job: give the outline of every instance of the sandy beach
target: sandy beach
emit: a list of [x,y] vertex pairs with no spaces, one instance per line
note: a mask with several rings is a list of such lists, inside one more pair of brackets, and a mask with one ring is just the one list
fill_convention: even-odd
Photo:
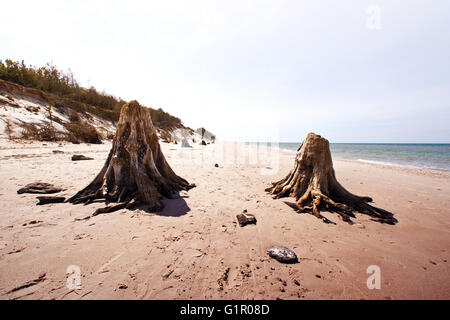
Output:
[[[450,176],[445,172],[419,170],[340,160],[334,160],[336,176],[343,186],[355,194],[371,196],[375,205],[394,213],[399,223],[393,226],[374,222],[368,216],[357,213],[352,226],[342,221],[334,213],[323,213],[337,225],[326,224],[309,214],[298,214],[285,204],[290,198],[274,200],[263,190],[272,182],[283,177],[293,166],[295,153],[275,152],[267,158],[256,156],[256,147],[226,143],[182,149],[180,145],[161,143],[165,156],[175,172],[197,186],[171,200],[164,200],[165,208],[162,212],[147,212],[143,210],[123,210],[88,218],[95,210],[105,204],[75,205],[67,203],[37,206],[36,194],[17,194],[17,190],[30,182],[41,181],[63,187],[62,196],[69,197],[87,185],[100,172],[112,143],[97,145],[58,143],[15,143],[3,140],[0,145],[0,299],[418,299],[450,299]],[[268,257],[265,251],[275,245],[290,247],[299,256],[299,263],[286,265]],[[373,264],[381,269],[381,289],[367,289],[367,268]],[[67,288],[69,266],[77,266],[81,272],[81,289]],[[235,217],[245,209],[256,216],[257,224],[240,227]],[[44,274],[46,279],[34,285],[12,291]],[[70,158],[74,154],[82,154],[95,160],[73,162]]]

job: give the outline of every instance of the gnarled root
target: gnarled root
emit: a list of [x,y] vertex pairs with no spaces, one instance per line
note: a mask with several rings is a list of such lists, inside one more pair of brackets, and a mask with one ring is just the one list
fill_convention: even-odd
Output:
[[295,164],[294,169],[284,178],[274,183],[265,190],[270,193],[274,199],[290,196],[296,198],[296,203],[287,203],[297,211],[310,213],[321,219],[327,223],[331,223],[331,221],[322,216],[320,211],[325,209],[330,212],[336,212],[342,220],[352,224],[351,218],[355,218],[354,211],[357,211],[372,216],[374,221],[390,224],[395,224],[397,221],[390,212],[367,204],[373,200],[370,197],[364,196],[363,197],[352,194],[340,185],[335,176],[328,141],[320,136],[310,133],[299,148],[296,155]]
[[134,208],[137,205],[134,203],[130,202],[126,202],[124,203],[120,203],[116,205],[110,206],[105,206],[107,207],[97,209],[93,214],[93,216],[100,215],[98,214],[108,213],[120,210],[125,208],[130,209]]

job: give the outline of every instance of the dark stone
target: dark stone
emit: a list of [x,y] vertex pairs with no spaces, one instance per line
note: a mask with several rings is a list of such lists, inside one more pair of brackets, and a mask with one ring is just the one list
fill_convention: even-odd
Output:
[[248,224],[256,224],[257,221],[254,215],[252,214],[244,213],[236,216],[240,226],[242,227]]
[[273,258],[282,263],[297,263],[298,259],[296,255],[293,251],[288,248],[281,246],[275,246],[267,251],[267,254],[272,258]]
[[42,205],[50,203],[61,203],[65,201],[65,197],[55,196],[40,196],[36,198],[40,201],[35,205]]
[[93,160],[93,158],[87,157],[83,155],[73,155],[71,159],[73,160],[71,161],[87,160]]
[[47,194],[56,193],[62,191],[62,188],[60,188],[48,183],[39,182],[36,182],[28,184],[26,186],[22,188],[17,191],[18,194],[28,193]]
[[217,168],[220,166],[216,163],[214,166]]
[[206,146],[207,145],[205,141],[203,139],[200,144]]

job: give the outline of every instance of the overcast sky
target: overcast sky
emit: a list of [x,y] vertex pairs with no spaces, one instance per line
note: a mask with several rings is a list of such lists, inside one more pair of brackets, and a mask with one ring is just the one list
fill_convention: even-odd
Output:
[[115,1],[22,1],[1,1],[0,38],[0,59],[24,60],[28,64],[41,66],[51,61],[60,69],[70,69],[83,86],[92,86],[126,100],[135,99],[147,106],[160,107],[183,120],[185,124],[194,128],[203,126],[224,140],[248,140],[267,139],[299,143],[310,130],[336,142],[450,142],[450,0],[416,1],[411,0],[369,1],[245,1],[139,1],[135,0]]

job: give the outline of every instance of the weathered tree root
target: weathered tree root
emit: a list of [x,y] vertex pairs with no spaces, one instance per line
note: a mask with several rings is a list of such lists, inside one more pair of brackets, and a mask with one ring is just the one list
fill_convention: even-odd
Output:
[[120,203],[116,205],[110,206],[105,206],[107,207],[97,209],[93,214],[93,216],[95,216],[99,214],[108,213],[120,210],[126,208],[130,209],[134,207],[132,204],[131,206],[129,202],[125,202],[127,203]]
[[149,210],[160,210],[164,207],[161,201],[163,197],[170,198],[178,191],[191,189],[196,186],[175,174],[167,162],[163,154],[158,141],[158,137],[151,121],[149,111],[145,108],[140,106],[135,100],[122,107],[116,133],[113,142],[113,146],[103,167],[95,179],[85,188],[67,200],[75,205],[81,203],[88,204],[103,198],[107,204],[113,202],[119,204],[95,210],[94,215],[116,211],[125,208],[129,209],[141,205],[147,206]]
[[40,201],[35,205],[42,205],[56,203],[62,203],[65,201],[65,197],[55,196],[40,196],[36,198]]
[[47,183],[39,182],[36,182],[28,184],[25,187],[21,188],[17,191],[18,194],[29,193],[42,194],[46,194],[57,193],[63,190],[62,188],[54,186],[54,185]]
[[337,212],[342,220],[352,224],[351,218],[355,218],[354,211],[357,211],[372,216],[374,220],[382,223],[393,224],[398,222],[390,212],[367,204],[373,200],[370,197],[364,196],[363,197],[352,194],[340,185],[335,176],[328,141],[320,136],[310,132],[297,151],[294,169],[284,178],[272,184],[266,191],[271,193],[274,199],[285,197],[293,197],[298,201],[294,204],[286,203],[297,211],[311,213],[322,220],[327,223],[334,223],[321,215],[320,211],[324,209],[330,212]]

